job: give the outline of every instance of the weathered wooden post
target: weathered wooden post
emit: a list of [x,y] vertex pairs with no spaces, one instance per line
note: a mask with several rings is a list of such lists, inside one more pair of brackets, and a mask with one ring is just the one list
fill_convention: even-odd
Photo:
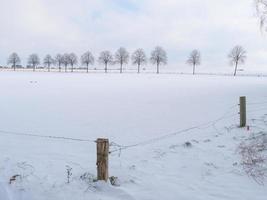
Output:
[[109,140],[107,139],[100,138],[96,140],[97,146],[97,164],[96,162],[97,168],[97,180],[103,180],[107,182],[108,180],[108,164],[109,146]]
[[241,97],[240,98],[240,105],[239,103],[240,107],[240,111],[239,113],[240,115],[240,127],[245,127],[246,125],[246,98],[247,97],[243,96]]

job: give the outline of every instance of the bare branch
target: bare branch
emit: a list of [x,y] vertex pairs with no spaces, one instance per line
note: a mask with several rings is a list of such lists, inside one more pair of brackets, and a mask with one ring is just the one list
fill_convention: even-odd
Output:
[[257,15],[258,16],[261,29],[264,29],[265,32],[267,29],[267,0],[254,0],[255,2],[255,4]]

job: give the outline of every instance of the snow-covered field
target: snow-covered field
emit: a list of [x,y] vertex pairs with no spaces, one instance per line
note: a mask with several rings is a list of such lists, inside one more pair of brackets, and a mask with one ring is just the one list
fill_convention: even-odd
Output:
[[[177,199],[186,200],[198,199],[203,200],[267,200],[267,181],[257,182],[245,173],[241,164],[241,157],[237,149],[240,143],[256,135],[266,133],[267,125],[267,78],[261,77],[199,76],[184,75],[122,74],[92,74],[9,72],[0,72],[0,154],[0,200],[89,200],[149,200],[158,199],[173,200]],[[120,186],[116,186],[92,181],[96,175],[96,149],[94,140],[99,137],[109,138],[112,151],[118,149],[118,145],[125,146],[141,143],[139,145],[110,154],[110,176],[118,177]],[[251,130],[237,128],[239,122],[238,113],[238,98],[246,94],[248,103],[248,121]],[[72,174],[69,185],[67,182],[66,166],[72,167]],[[32,137],[33,135],[65,137],[61,138]],[[12,184],[8,184],[10,177],[19,175]],[[86,141],[67,140],[66,138],[82,139]],[[191,147],[184,146],[185,142],[190,142]],[[195,128],[183,132],[179,131],[194,127]]]

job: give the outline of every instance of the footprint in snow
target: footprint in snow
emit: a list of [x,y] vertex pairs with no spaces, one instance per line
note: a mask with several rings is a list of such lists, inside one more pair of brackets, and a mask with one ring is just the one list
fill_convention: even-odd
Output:
[[208,143],[212,141],[209,139],[207,139],[202,142],[207,143]]
[[158,159],[164,157],[166,154],[166,152],[164,152],[161,150],[156,150],[154,151],[155,155],[155,156],[153,157]]
[[194,139],[192,140],[191,141],[198,144],[200,142]]
[[132,165],[128,168],[131,170],[136,170],[136,165]]
[[218,169],[218,167],[214,164],[211,162],[205,162],[204,164],[207,166],[214,168],[214,169]]
[[181,145],[175,144],[177,145],[173,145],[169,146],[169,149],[175,149],[179,147]]

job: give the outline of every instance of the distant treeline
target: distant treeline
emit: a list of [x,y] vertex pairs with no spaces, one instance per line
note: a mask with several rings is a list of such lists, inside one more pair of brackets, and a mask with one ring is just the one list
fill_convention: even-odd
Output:
[[[130,54],[125,48],[121,47],[116,51],[114,55],[109,51],[102,51],[97,58],[98,63],[103,65],[105,73],[109,72],[108,71],[108,66],[111,65],[117,64],[121,67],[119,69],[120,73],[123,73],[123,66],[131,61],[131,63],[137,67],[136,71],[139,73],[142,66],[148,62],[150,62],[156,66],[156,72],[160,73],[160,65],[166,65],[168,60],[166,51],[162,47],[158,46],[152,50],[149,59],[144,50],[140,48],[135,51],[130,55]],[[58,54],[54,56],[47,54],[41,62],[38,54],[34,53],[29,55],[26,68],[30,68],[34,71],[38,68],[44,68],[49,71],[53,68],[58,68],[58,71],[69,71],[73,72],[75,67],[79,64],[80,68],[85,68],[88,73],[90,66],[94,65],[96,58],[89,50],[79,57],[74,53],[70,53]],[[246,51],[240,46],[235,46],[231,51],[228,56],[230,63],[235,66],[234,75],[236,75],[237,71],[238,65],[244,63],[246,58]],[[190,54],[186,62],[193,67],[193,74],[195,74],[196,66],[201,65],[201,55],[199,50],[193,50]],[[7,64],[14,69],[14,71],[18,68],[25,68],[21,64],[21,60],[18,54],[14,52],[8,58]]]

